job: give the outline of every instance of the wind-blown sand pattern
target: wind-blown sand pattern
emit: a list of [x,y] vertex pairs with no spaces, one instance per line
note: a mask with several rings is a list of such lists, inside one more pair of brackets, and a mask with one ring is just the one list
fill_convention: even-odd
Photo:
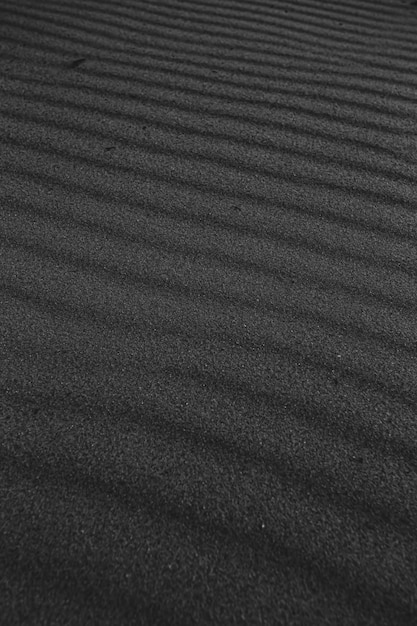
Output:
[[0,316],[0,621],[3,625],[324,625],[409,626],[417,624],[417,10],[414,2],[388,1],[260,0],[0,0],[0,141],[1,145]]

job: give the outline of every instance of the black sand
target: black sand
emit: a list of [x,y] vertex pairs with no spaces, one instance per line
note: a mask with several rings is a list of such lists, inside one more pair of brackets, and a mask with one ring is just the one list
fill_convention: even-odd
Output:
[[397,0],[336,2],[325,1],[145,0],[0,0],[0,625],[333,625],[396,626],[417,624],[417,14],[414,4]]

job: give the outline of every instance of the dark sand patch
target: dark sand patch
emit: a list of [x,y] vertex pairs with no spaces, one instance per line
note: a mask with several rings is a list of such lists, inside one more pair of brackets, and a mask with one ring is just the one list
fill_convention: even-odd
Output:
[[0,612],[5,624],[122,624],[413,625],[417,622],[417,367],[416,76],[417,44],[412,2],[255,2],[46,0],[42,2],[0,0],[0,141],[1,145],[0,324]]

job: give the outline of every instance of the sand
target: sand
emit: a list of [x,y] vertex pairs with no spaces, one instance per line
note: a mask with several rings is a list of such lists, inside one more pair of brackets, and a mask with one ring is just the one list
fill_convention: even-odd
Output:
[[5,626],[124,625],[410,626],[417,624],[417,9],[412,2],[391,1],[143,0],[0,0],[0,623]]

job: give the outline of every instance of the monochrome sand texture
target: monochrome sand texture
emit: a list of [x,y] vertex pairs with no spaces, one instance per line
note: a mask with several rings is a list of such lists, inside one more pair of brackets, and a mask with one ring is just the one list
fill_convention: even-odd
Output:
[[0,623],[6,625],[321,625],[412,626],[417,618],[417,7],[401,0],[287,0],[0,0]]

